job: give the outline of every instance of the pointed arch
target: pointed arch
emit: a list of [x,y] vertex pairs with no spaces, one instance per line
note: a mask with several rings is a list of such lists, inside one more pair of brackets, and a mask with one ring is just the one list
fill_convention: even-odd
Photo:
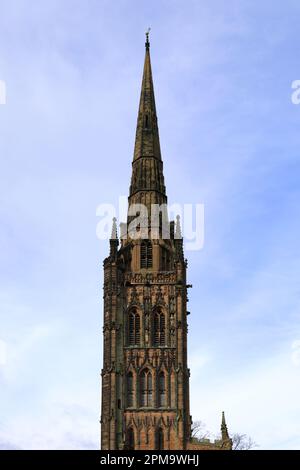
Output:
[[131,346],[139,346],[140,344],[140,316],[136,308],[134,308],[130,310],[128,317],[128,345]]
[[152,335],[152,342],[153,346],[164,346],[165,344],[165,317],[164,313],[160,307],[159,307],[154,310],[153,314]]
[[153,404],[153,397],[152,378],[152,374],[150,370],[146,368],[141,372],[140,377],[140,406],[143,407],[151,407]]

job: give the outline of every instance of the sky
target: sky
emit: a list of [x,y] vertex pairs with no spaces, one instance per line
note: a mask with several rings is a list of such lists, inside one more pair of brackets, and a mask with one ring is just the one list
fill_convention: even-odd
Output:
[[189,303],[188,361],[191,372],[191,412],[194,420],[201,420],[213,435],[219,433],[222,410],[226,415],[229,432],[248,434],[260,449],[300,449],[300,256],[299,247],[300,105],[292,104],[292,81],[299,79],[299,1],[289,0],[284,2],[235,0],[115,0],[43,0],[2,0],[0,20],[0,79],[6,84],[6,104],[0,104],[0,449],[95,449],[99,447],[100,377],[102,354],[102,262],[108,253],[108,242],[96,238],[97,208],[102,203],[117,204],[119,196],[128,193],[144,53],[145,31],[151,26],[151,55],[166,186],[170,203],[205,204],[204,248],[184,253],[188,259]]

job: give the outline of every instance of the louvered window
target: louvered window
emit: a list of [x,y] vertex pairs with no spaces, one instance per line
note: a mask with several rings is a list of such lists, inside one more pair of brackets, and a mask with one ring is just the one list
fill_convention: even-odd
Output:
[[142,268],[152,268],[152,244],[150,240],[146,240],[141,243],[140,263],[141,267]]

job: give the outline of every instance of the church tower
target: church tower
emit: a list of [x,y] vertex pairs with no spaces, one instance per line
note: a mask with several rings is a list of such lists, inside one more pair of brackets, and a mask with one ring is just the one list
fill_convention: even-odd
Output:
[[[186,266],[179,217],[174,221],[168,222],[166,210],[167,198],[164,179],[150,58],[149,38],[147,33],[145,47],[145,57],[136,133],[131,182],[129,191],[127,224],[121,224],[120,242],[118,236],[116,218],[113,222],[109,256],[104,260],[104,314],[103,339],[104,347],[102,377],[101,444],[102,450],[127,449],[151,450],[156,449],[187,449],[190,436],[191,422],[189,404],[189,370],[187,364],[187,297]],[[143,206],[147,208],[147,216],[142,212]],[[160,207],[159,216],[155,217],[158,205]]]

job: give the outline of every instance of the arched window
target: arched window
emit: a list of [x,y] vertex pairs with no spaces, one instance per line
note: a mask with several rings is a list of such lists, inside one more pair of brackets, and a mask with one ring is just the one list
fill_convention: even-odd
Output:
[[156,450],[163,450],[164,448],[164,437],[163,430],[162,428],[158,428],[156,434]]
[[135,445],[134,432],[132,427],[129,427],[126,434],[126,450],[133,450],[135,449]]
[[152,375],[150,370],[146,369],[142,371],[140,378],[140,406],[143,407],[148,407],[152,406]]
[[140,264],[141,268],[152,268],[152,244],[150,240],[144,240],[141,244],[140,260]]
[[137,309],[134,309],[130,311],[128,321],[128,344],[131,346],[139,346],[140,342],[140,317],[136,310]]
[[158,407],[165,407],[166,405],[166,395],[165,380],[165,376],[164,372],[161,372],[158,377]]
[[165,318],[164,314],[161,310],[160,308],[154,311],[153,318],[153,324],[152,341],[154,346],[164,346],[165,344]]
[[130,371],[127,375],[127,406],[129,407],[133,407],[133,399],[134,395],[133,382],[133,375]]

